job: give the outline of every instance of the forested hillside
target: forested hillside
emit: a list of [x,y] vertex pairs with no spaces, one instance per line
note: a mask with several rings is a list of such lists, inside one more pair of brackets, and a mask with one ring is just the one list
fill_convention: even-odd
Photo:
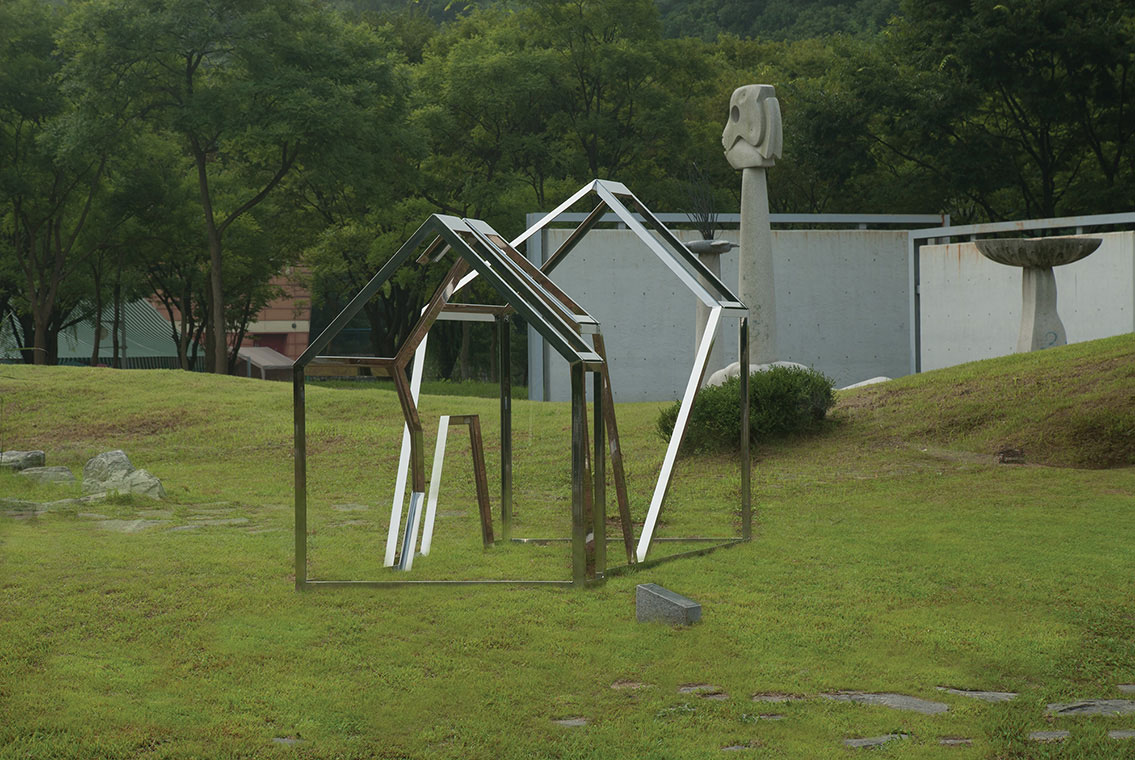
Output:
[[[548,208],[593,177],[619,179],[659,211],[689,210],[692,197],[709,193],[720,212],[735,211],[740,182],[722,157],[720,138],[731,91],[754,81],[775,85],[784,119],[784,153],[769,174],[771,205],[779,212],[950,213],[956,223],[1124,211],[1135,207],[1135,7],[1127,0],[1009,0],[975,3],[952,0],[771,0],[749,3],[724,0],[514,0],[468,2],[437,0],[63,0],[0,0],[0,313],[21,326],[26,359],[51,364],[59,331],[113,302],[157,291],[178,314],[176,342],[182,355],[203,340],[211,366],[223,372],[235,359],[223,336],[240,333],[273,292],[268,278],[290,265],[309,267],[317,300],[333,309],[336,294],[356,292],[430,212],[483,218],[508,237],[520,233],[525,213]],[[385,302],[364,313],[374,352],[403,335],[431,280],[395,282]],[[441,338],[440,374],[460,372],[469,337],[459,329]]]

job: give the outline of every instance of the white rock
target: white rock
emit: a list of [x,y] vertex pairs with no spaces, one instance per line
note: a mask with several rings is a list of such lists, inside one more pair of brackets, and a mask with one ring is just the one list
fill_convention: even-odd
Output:
[[890,381],[892,378],[884,376],[878,376],[837,389],[839,390],[848,390],[880,383]]
[[[734,362],[726,367],[711,374],[704,384],[707,387],[723,385],[728,379],[739,377],[740,371],[740,362]],[[809,369],[807,366],[789,361],[777,361],[772,363],[762,364],[750,364],[750,374],[757,372],[765,372],[774,367],[791,367],[801,369]]]

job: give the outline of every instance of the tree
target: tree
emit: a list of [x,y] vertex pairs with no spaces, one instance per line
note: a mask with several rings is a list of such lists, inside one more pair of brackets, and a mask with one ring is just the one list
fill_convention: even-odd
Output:
[[354,148],[358,134],[382,128],[390,114],[384,103],[392,89],[393,65],[387,50],[367,26],[346,24],[329,6],[306,0],[98,0],[85,8],[71,38],[81,56],[70,73],[92,93],[121,87],[145,101],[149,122],[178,136],[194,172],[209,260],[208,321],[211,343],[207,359],[216,372],[227,372],[226,308],[229,295],[225,282],[226,242],[240,222],[269,198],[292,172]]
[[880,141],[970,198],[987,218],[1040,217],[1129,208],[1135,199],[1135,181],[1121,169],[1130,159],[1135,132],[1135,10],[1123,0],[921,0],[903,4],[903,17],[891,27],[890,60],[884,69],[873,73],[873,86],[884,106],[878,132]]

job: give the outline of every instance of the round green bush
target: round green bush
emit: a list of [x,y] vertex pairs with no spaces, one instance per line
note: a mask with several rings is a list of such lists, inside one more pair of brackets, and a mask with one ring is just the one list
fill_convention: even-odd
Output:
[[[833,381],[816,370],[776,366],[767,371],[751,373],[749,384],[750,410],[750,441],[755,443],[790,434],[812,432],[818,429],[835,402]],[[738,449],[740,445],[740,378],[731,378],[720,386],[702,388],[696,396],[682,447],[685,452],[729,449]],[[660,434],[669,441],[682,403],[676,402],[661,411],[657,425]]]

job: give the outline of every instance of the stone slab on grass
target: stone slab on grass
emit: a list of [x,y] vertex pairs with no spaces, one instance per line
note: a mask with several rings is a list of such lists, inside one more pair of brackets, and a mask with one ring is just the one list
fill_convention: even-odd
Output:
[[945,687],[936,687],[941,691],[955,695],[962,696],[992,703],[996,703],[1010,701],[1018,697],[1017,693],[1011,692],[984,691],[980,690],[960,689]]
[[905,734],[887,734],[881,736],[857,738],[848,738],[843,741],[844,746],[851,748],[867,748],[879,746],[891,741],[906,738]]
[[939,739],[938,744],[942,746],[962,746],[967,747],[972,745],[972,739],[959,737],[944,737]]
[[68,483],[75,482],[76,479],[70,468],[63,466],[52,466],[48,467],[29,467],[18,471],[19,476],[41,483]]
[[653,583],[636,585],[636,618],[638,622],[661,622],[673,625],[690,625],[701,620],[701,605],[688,598]]
[[1119,684],[1117,687],[1120,692],[1125,693],[1130,693],[1135,694],[1135,684]]
[[1135,730],[1125,729],[1119,730],[1112,730],[1108,732],[1108,738],[1120,740],[1135,739]]
[[45,454],[42,450],[25,451],[11,450],[0,453],[0,468],[9,469],[19,471],[29,468],[36,467],[43,467],[45,464]]
[[835,701],[855,702],[863,704],[883,706],[893,709],[912,711],[928,715],[939,714],[949,711],[949,706],[944,703],[932,701],[895,693],[838,692],[821,694],[823,698]]
[[1135,714],[1135,701],[1129,700],[1119,700],[1100,699],[1096,700],[1084,700],[1068,703],[1053,703],[1048,705],[1047,709],[1050,714],[1063,717],[1070,716],[1090,716],[1094,715],[1113,716]]
[[1037,731],[1031,732],[1028,736],[1028,740],[1043,743],[1064,741],[1070,737],[1070,732],[1066,730],[1056,730],[1052,731]]
[[114,519],[110,520],[104,520],[97,523],[98,527],[105,530],[122,533],[131,534],[168,524],[170,520],[149,520],[139,519],[133,520]]
[[588,725],[588,720],[583,717],[569,717],[571,718],[554,719],[552,722],[558,725],[570,727],[580,727]]

